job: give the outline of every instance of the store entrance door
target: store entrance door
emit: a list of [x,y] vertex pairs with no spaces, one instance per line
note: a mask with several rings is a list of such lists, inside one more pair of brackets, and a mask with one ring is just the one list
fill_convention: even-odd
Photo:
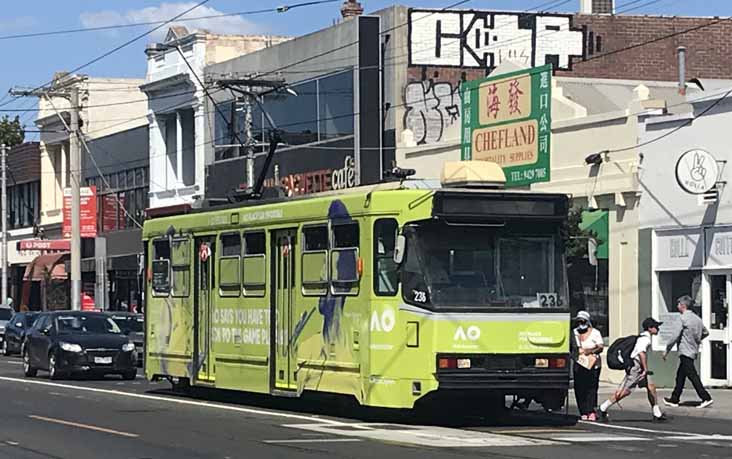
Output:
[[702,308],[702,318],[705,326],[709,332],[709,337],[703,341],[702,349],[701,370],[702,380],[705,386],[727,387],[732,385],[732,366],[730,362],[732,355],[732,335],[729,320],[731,308],[732,288],[732,273],[715,273],[705,275],[704,286],[706,290]]

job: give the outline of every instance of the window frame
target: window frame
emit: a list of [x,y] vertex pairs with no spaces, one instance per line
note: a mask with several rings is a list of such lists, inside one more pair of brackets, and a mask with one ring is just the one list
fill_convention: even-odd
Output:
[[[191,252],[192,246],[191,239],[187,237],[173,237],[170,241],[170,249],[171,257],[169,261],[170,279],[170,296],[174,298],[187,298],[191,296]],[[186,260],[187,264],[175,264],[173,261],[173,243],[180,243],[184,242],[188,244],[188,256]],[[186,285],[186,290],[185,294],[176,292],[176,286],[174,280],[174,273],[177,272],[185,271],[187,280]]]
[[[376,296],[383,297],[398,297],[401,286],[399,271],[399,265],[396,266],[396,284],[393,292],[382,291],[379,287],[380,274],[379,267],[379,260],[383,258],[389,258],[389,256],[380,256],[378,253],[378,246],[379,240],[377,236],[377,226],[382,222],[393,222],[395,226],[395,244],[400,230],[399,223],[396,218],[390,217],[380,218],[374,220],[373,227],[372,250],[373,248],[373,291]],[[391,257],[393,260],[393,252]]]
[[[264,297],[266,294],[266,289],[268,277],[267,274],[267,232],[263,229],[256,230],[245,231],[241,234],[242,246],[242,252],[240,273],[241,279],[241,286],[242,294],[246,297]],[[245,280],[245,270],[244,268],[245,260],[250,259],[259,259],[264,259],[264,281],[260,284],[247,283]],[[248,251],[247,236],[254,234],[261,234],[264,239],[263,253],[249,254]]]
[[[360,257],[361,227],[357,220],[349,221],[333,221],[329,223],[329,229],[328,272],[328,285],[330,293],[335,296],[357,296],[360,291],[360,283],[361,277],[358,273],[358,261]],[[332,272],[333,258],[334,254],[347,253],[355,250],[355,262],[356,278],[352,280],[346,280],[342,281],[333,279]],[[350,246],[336,247],[335,227],[356,226],[357,246]]]
[[[240,297],[242,293],[242,269],[241,262],[243,246],[243,241],[242,234],[238,231],[227,231],[219,234],[218,237],[217,251],[219,255],[217,261],[217,269],[219,273],[217,277],[218,283],[216,284],[219,296],[225,298]],[[227,260],[233,259],[237,260],[236,265],[238,271],[236,278],[238,282],[235,284],[222,284],[221,268],[222,270],[221,262]],[[239,253],[236,255],[223,255],[224,249],[224,237],[237,236],[239,239]]]
[[[163,261],[167,262],[167,289],[164,291],[155,289],[155,283],[151,280],[150,284],[151,286],[151,293],[153,297],[159,297],[161,298],[170,297],[172,290],[172,270],[170,256],[170,240],[167,238],[156,238],[151,240],[152,252],[151,263],[150,270],[154,279],[154,270],[153,266],[155,262],[159,262]],[[168,258],[156,258],[157,253],[156,246],[157,242],[162,242],[168,245]]]
[[[301,272],[300,278],[302,296],[318,296],[316,297],[327,296],[330,283],[330,262],[329,258],[330,244],[330,224],[326,222],[303,225],[299,230],[302,242],[300,260],[300,268]],[[325,254],[325,265],[326,277],[325,281],[316,283],[312,282],[306,283],[304,279],[305,271],[305,257],[309,254]],[[307,245],[307,241],[306,230],[316,228],[324,228],[326,232],[326,249],[308,250]]]

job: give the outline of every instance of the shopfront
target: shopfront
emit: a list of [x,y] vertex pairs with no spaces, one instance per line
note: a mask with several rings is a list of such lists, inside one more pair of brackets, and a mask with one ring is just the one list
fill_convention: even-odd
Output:
[[716,226],[704,228],[665,229],[655,231],[653,243],[654,262],[653,291],[653,316],[664,323],[653,344],[654,351],[663,351],[679,319],[679,314],[676,308],[676,300],[683,295],[690,295],[696,302],[693,312],[700,316],[710,335],[702,344],[701,355],[697,362],[703,382],[706,386],[719,387],[732,386],[732,368],[729,364],[732,350],[732,335],[729,328],[730,300],[732,293],[732,226]]

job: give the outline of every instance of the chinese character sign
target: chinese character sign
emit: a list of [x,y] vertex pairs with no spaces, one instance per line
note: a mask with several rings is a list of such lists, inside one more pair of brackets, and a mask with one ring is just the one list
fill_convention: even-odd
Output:
[[503,167],[506,176],[506,186],[519,186],[537,182],[550,181],[551,101],[551,65],[539,67],[468,82],[463,85],[462,150],[461,156],[463,160],[482,160],[495,162]]

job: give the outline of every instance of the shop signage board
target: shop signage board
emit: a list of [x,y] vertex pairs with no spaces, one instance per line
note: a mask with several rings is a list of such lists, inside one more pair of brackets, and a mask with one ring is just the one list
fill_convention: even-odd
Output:
[[[97,236],[97,213],[96,190],[95,186],[89,187],[80,187],[80,229],[82,238],[93,238]],[[62,232],[63,238],[70,239],[72,234],[71,227],[71,188],[64,188],[63,215],[63,223]]]
[[551,89],[552,65],[546,65],[464,83],[462,87],[462,141],[461,160],[482,160],[495,162],[503,168],[506,176],[506,187],[550,181],[551,120]]

